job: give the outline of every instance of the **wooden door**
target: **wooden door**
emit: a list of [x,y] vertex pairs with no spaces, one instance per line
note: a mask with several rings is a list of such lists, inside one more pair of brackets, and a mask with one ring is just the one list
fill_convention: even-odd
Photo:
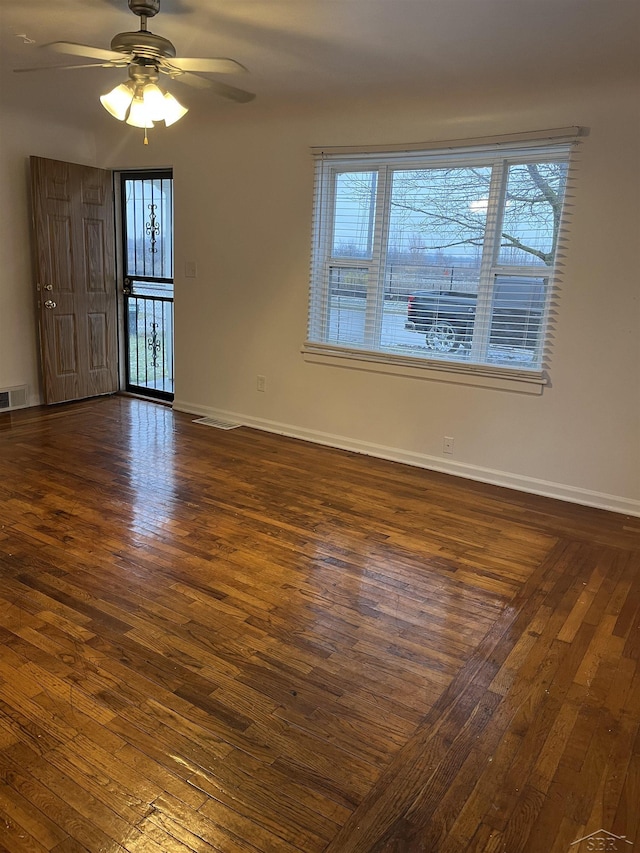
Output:
[[48,404],[112,393],[118,390],[117,303],[115,280],[113,197],[111,172],[101,169],[31,156],[31,174],[34,227],[34,249],[44,401]]

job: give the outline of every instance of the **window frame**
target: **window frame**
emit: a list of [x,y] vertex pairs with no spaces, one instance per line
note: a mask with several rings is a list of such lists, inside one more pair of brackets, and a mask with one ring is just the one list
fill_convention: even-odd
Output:
[[[547,382],[550,318],[556,297],[558,273],[558,252],[567,228],[567,198],[571,176],[574,143],[582,130],[572,127],[552,136],[535,136],[524,141],[493,142],[479,145],[444,145],[440,150],[430,147],[367,152],[315,150],[316,165],[308,335],[302,351],[307,361],[374,370],[407,375],[441,379],[467,383],[501,387],[540,393]],[[387,257],[393,175],[395,171],[490,166],[492,170],[485,225],[472,344],[468,361],[425,355],[404,355],[384,347],[379,339],[388,265]],[[507,264],[500,261],[500,231],[511,165],[566,161],[567,169],[560,223],[553,266]],[[545,296],[534,366],[496,364],[488,360],[493,300],[498,276],[543,279]],[[337,175],[361,171],[375,174],[375,215],[371,258],[334,255]],[[366,320],[362,344],[353,345],[329,339],[332,268],[368,269],[365,305]]]

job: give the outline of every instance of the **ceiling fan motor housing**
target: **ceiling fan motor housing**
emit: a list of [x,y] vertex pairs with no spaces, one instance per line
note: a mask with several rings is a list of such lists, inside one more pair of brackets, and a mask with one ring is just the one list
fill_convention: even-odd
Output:
[[158,13],[160,8],[160,0],[129,0],[128,4],[131,11],[135,14],[141,17],[152,17]]
[[111,41],[111,50],[118,52],[151,59],[166,58],[172,58],[176,56],[176,50],[174,46],[169,40],[150,32],[141,30],[136,32],[126,32],[117,34]]

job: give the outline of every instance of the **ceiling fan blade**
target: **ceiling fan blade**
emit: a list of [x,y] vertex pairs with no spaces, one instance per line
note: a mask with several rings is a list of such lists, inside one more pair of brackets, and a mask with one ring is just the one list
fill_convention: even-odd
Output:
[[194,87],[204,89],[211,89],[219,96],[242,103],[251,101],[256,97],[253,93],[240,89],[218,81],[210,80],[188,72],[183,73],[170,74],[171,78]]
[[198,58],[172,58],[167,61],[172,66],[186,72],[198,72],[228,74],[232,73],[247,72],[247,68],[241,64],[232,59],[226,58]]
[[113,51],[82,44],[69,42],[54,42],[43,45],[42,47],[61,53],[90,58],[107,62],[122,60],[128,61],[129,57],[128,54]]
[[237,102],[244,103],[254,100],[256,96],[255,94],[217,81],[210,81],[210,86],[217,95]]
[[189,72],[183,72],[177,69],[173,69],[165,63],[160,65],[159,70],[163,73],[167,74],[172,80],[176,80],[195,88],[204,89],[210,88],[212,81],[191,73]]
[[110,63],[100,62],[96,63],[64,65],[44,66],[38,66],[34,67],[13,69],[14,73],[40,71],[80,69],[85,68],[104,67],[109,68],[114,66]]

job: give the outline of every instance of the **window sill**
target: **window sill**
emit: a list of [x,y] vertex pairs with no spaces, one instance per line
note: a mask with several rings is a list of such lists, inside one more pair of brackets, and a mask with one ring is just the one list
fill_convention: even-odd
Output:
[[350,349],[336,348],[329,345],[306,342],[302,348],[302,352],[305,362],[390,375],[396,375],[419,379],[501,390],[533,395],[541,395],[544,387],[548,381],[543,371],[505,368],[482,365],[420,360],[397,355]]

